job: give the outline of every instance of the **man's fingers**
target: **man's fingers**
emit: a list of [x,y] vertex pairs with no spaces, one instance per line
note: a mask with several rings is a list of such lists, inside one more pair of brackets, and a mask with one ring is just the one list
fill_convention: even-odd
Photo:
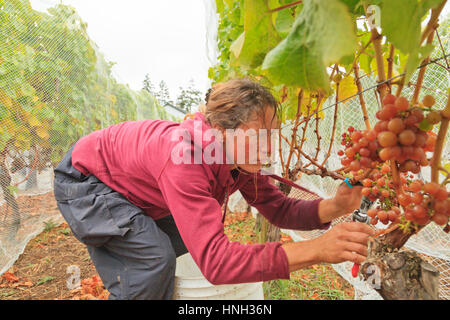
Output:
[[343,256],[346,261],[349,261],[354,263],[361,264],[366,260],[366,257],[357,253],[349,251],[346,251]]
[[344,223],[342,224],[344,228],[348,231],[353,232],[361,232],[372,236],[375,234],[375,230],[374,230],[368,225],[364,223],[358,222],[347,222],[349,223]]
[[351,242],[347,242],[345,246],[346,246],[346,250],[351,251],[349,252],[354,252],[365,257],[367,257],[368,252],[367,247],[366,245],[358,244],[360,243]]
[[370,236],[366,233],[360,232],[346,232],[343,236],[343,240],[361,244],[366,246]]

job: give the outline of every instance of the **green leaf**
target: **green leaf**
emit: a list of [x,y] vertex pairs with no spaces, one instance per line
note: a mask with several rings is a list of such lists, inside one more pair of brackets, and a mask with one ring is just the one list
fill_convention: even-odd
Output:
[[295,17],[291,14],[290,10],[281,10],[277,15],[275,21],[275,27],[276,29],[279,33],[282,38],[285,38],[289,33],[295,21]]
[[240,65],[253,68],[258,66],[262,63],[267,52],[278,44],[281,39],[274,27],[272,21],[272,17],[268,10],[268,0],[264,0],[262,5],[261,0],[246,0],[244,3],[244,39],[241,38],[242,34],[232,45],[234,50],[233,53],[237,59]]
[[406,54],[415,51],[419,45],[421,36],[421,23],[422,19],[430,9],[434,8],[442,2],[442,0],[427,0],[423,1],[413,0],[382,0],[380,4],[381,10],[381,27],[389,42],[391,42],[397,48]]
[[365,15],[364,9],[362,5],[361,4],[361,0],[339,0],[347,6],[350,12],[358,16]]
[[427,119],[422,120],[419,124],[419,129],[426,132],[427,131],[431,130],[433,129],[433,125],[429,123]]
[[264,61],[262,69],[266,72],[268,77],[276,84],[283,83],[290,86],[299,86],[308,90],[322,89],[329,92],[330,88],[326,67],[331,63],[339,62],[342,57],[350,55],[356,50],[357,41],[354,28],[354,24],[346,6],[338,0],[327,0],[326,2],[317,0],[309,0],[304,2],[304,6],[289,34],[280,44],[268,53]]
[[39,278],[37,283],[36,284],[36,285],[40,285],[50,281],[54,279],[54,277],[50,276],[46,276]]
[[370,74],[372,72],[371,63],[373,59],[374,58],[365,54],[362,54],[359,58],[359,63],[360,67],[366,74]]
[[420,64],[426,57],[430,55],[433,50],[434,46],[430,44],[426,45],[426,46],[418,48],[412,52],[411,53],[408,58],[406,65],[406,72],[404,82],[408,83],[411,77],[420,65]]

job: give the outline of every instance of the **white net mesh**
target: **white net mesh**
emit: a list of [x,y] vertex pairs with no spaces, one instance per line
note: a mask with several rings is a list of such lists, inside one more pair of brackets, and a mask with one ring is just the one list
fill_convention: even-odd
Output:
[[[448,300],[450,296],[450,236],[434,223],[431,223],[416,235],[412,236],[406,244],[406,248],[417,251],[440,271],[440,298]],[[365,128],[363,117],[358,96],[338,104],[338,113],[335,137],[330,156],[326,163],[326,168],[332,170],[342,167],[337,151],[341,150],[340,138],[350,125],[356,128]],[[447,91],[450,86],[450,73],[442,65],[429,64],[426,71],[420,98],[427,94],[432,94],[436,99],[436,107],[442,110],[446,103]],[[330,96],[323,104],[324,118],[319,121],[319,131],[321,138],[321,150],[318,155],[319,163],[324,160],[331,139],[334,113],[335,96]],[[336,181],[330,178],[303,174],[297,183],[323,198],[329,198],[334,195],[341,181]],[[347,263],[332,265],[337,272],[355,287],[355,299],[381,299],[380,295],[365,282],[351,276],[352,263]],[[373,127],[375,123],[375,114],[378,109],[378,104],[375,92],[376,81],[373,76],[361,75],[361,82],[363,89],[374,88],[364,92],[364,98],[367,105],[369,118]],[[317,146],[317,136],[314,132],[315,123],[311,122],[306,135],[307,139],[303,146],[303,150],[306,154],[315,155]],[[303,232],[288,230],[283,230],[296,241],[311,239],[321,235],[324,231]],[[305,193],[293,188],[290,193],[291,197],[306,199],[315,199],[314,195]],[[447,136],[442,156],[443,161],[450,159],[450,131]],[[448,32],[441,39],[445,54],[450,53],[450,38]],[[444,54],[438,43],[435,43],[435,50],[430,58],[434,59],[442,58]],[[408,98],[412,97],[415,87],[412,85],[403,89],[402,95]],[[291,137],[292,123],[283,125],[282,132],[285,137]],[[287,159],[289,147],[283,140],[283,158]],[[429,170],[422,170],[421,176],[429,181],[430,174]],[[239,205],[239,195],[235,195],[231,205]],[[410,82],[414,84],[417,78],[418,70],[413,76]],[[376,227],[382,229],[388,227],[379,222]],[[350,218],[334,220],[333,225]],[[274,172],[280,173],[281,169],[277,167]],[[445,65],[445,59],[438,61]],[[308,163],[307,159],[302,159],[304,163]],[[296,162],[296,157],[291,163]],[[436,134],[438,128],[435,127]]]
[[[433,223],[431,223],[421,231],[409,239],[405,246],[420,253],[441,272],[440,277],[440,299],[450,299],[450,235],[445,233],[442,228]],[[333,170],[340,168],[341,164],[337,152],[341,148],[339,136],[350,126],[357,128],[365,128],[363,117],[358,98],[356,97],[346,102],[340,103],[338,107],[338,121],[336,129],[337,142],[335,139],[332,149],[332,153],[326,164],[327,168]],[[427,94],[432,94],[436,99],[438,108],[442,109],[446,102],[446,93],[450,83],[450,73],[440,65],[430,64],[426,72],[421,97]],[[332,197],[335,193],[340,182],[329,178],[324,178],[317,176],[311,176],[303,174],[297,183],[326,199]],[[355,287],[355,299],[381,299],[378,293],[366,283],[351,276],[352,263],[345,263],[332,266]],[[324,111],[324,118],[319,123],[319,130],[323,146],[328,146],[331,138],[333,123],[334,108],[330,108]],[[368,106],[368,112],[373,126],[378,103],[373,89],[364,93],[364,98]],[[303,149],[308,154],[314,154],[317,146],[317,138],[311,129]],[[286,231],[296,240],[310,239],[321,235],[324,231],[302,232]],[[373,87],[376,83],[372,76],[362,76],[361,81],[364,89]],[[442,159],[450,159],[450,133],[448,133]],[[436,59],[445,55],[437,44],[431,59]],[[415,87],[411,86],[404,89],[402,95],[411,98]],[[450,52],[450,40],[448,36],[442,40],[445,52]],[[309,198],[304,193],[300,194],[297,190],[292,190],[290,196],[300,198]],[[324,108],[331,105],[336,101],[333,95],[324,104]],[[430,174],[429,170],[422,170],[421,175],[429,181]],[[322,149],[318,156],[319,161],[324,159],[326,147]],[[418,70],[410,81],[415,84],[417,76]],[[289,136],[289,125],[282,132]],[[384,224],[378,223],[376,228],[386,228]],[[332,223],[334,224],[344,221],[340,219]]]
[[42,9],[60,1],[32,1],[41,11],[35,10],[27,0],[0,0],[0,275],[7,270],[23,251],[28,241],[51,223],[58,224],[63,221],[53,197],[53,169],[74,142],[90,132],[127,120],[158,119],[173,119],[146,90],[133,91],[126,85],[119,83],[112,74],[112,64],[106,60],[87,33],[86,25],[72,7],[60,3],[47,10]]

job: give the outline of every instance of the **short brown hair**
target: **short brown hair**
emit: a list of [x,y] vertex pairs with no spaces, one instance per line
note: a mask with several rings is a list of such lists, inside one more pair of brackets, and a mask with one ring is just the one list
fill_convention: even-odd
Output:
[[279,104],[268,88],[258,83],[247,78],[230,80],[226,82],[216,84],[210,89],[206,95],[206,104],[203,113],[210,124],[216,124],[225,129],[235,129],[241,124],[251,121],[254,116],[261,116],[267,107],[273,107],[275,116],[277,115],[278,108]]

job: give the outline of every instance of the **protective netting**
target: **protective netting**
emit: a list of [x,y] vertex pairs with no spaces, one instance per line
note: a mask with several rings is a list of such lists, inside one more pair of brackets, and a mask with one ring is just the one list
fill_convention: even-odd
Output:
[[[0,0],[0,275],[8,269],[23,251],[28,241],[48,226],[62,222],[52,194],[53,168],[73,143],[88,133],[126,120],[159,119],[171,119],[147,91],[133,91],[126,85],[119,83],[112,74],[112,64],[105,59],[96,45],[88,36],[86,25],[72,7],[59,4],[44,12],[34,10],[28,0]],[[406,247],[424,254],[441,271],[440,282],[440,297],[448,300],[450,292],[450,259],[449,236],[432,223],[407,242]],[[436,97],[437,105],[443,106],[450,79],[448,71],[436,64],[430,64],[426,73],[421,96],[430,93]],[[363,128],[364,124],[357,97],[339,104],[336,138],[349,126]],[[298,182],[321,197],[330,197],[335,193],[338,183],[329,178],[303,175]],[[355,286],[356,298],[380,298],[366,283],[351,277],[351,264],[340,264],[333,266],[342,276]],[[214,1],[205,0],[208,31],[208,56],[213,64],[218,54],[214,45],[217,24]],[[333,120],[333,108],[327,108],[319,125],[323,145],[329,145]],[[368,105],[370,118],[374,119],[377,103],[373,89],[363,93]],[[340,164],[337,154],[340,146],[336,140],[326,167],[336,170]],[[314,153],[316,146],[316,136],[310,133],[303,149],[308,154]],[[291,232],[294,240],[309,239],[322,233],[318,232]],[[369,88],[377,84],[372,76],[365,76],[361,78],[363,88]],[[449,35],[448,31],[441,39],[446,53],[450,52]],[[291,196],[308,199],[313,195],[292,190]],[[450,148],[447,142],[443,155],[443,159],[449,159]],[[432,58],[442,57],[442,50],[437,46]],[[404,88],[404,95],[411,97],[414,87]],[[334,103],[334,97],[330,97],[324,104],[324,109]],[[286,126],[283,131],[288,137],[290,128]],[[47,1],[42,0],[42,7],[47,7]],[[426,179],[430,172],[421,172]],[[324,154],[319,154],[319,160],[324,158]],[[415,82],[416,74],[410,82]]]
[[[440,284],[439,291],[440,299],[448,300],[450,296],[450,235],[445,233],[442,228],[432,222],[416,235],[412,236],[405,245],[406,249],[414,250],[420,254],[440,271]],[[444,30],[440,29],[442,48],[439,43],[435,41],[435,49],[431,56],[431,60],[438,59],[439,63],[431,63],[427,67],[420,98],[431,93],[436,99],[436,107],[442,110],[446,103],[447,91],[450,86],[450,73],[445,68],[445,59],[440,59],[450,53],[450,35],[447,22],[442,24],[448,27]],[[365,128],[359,99],[356,95],[354,98],[338,103],[338,111],[335,138],[332,145],[331,154],[324,166],[330,170],[336,170],[342,167],[338,153],[342,149],[340,138],[350,125],[356,128]],[[303,174],[297,183],[311,191],[311,195],[293,188],[289,196],[308,200],[317,198],[314,193],[324,198],[331,198],[336,192],[337,188],[342,181],[336,181],[331,178]],[[323,118],[319,122],[318,132],[321,138],[321,148],[317,158],[320,164],[325,158],[331,140],[334,115],[335,96],[333,94],[323,104]],[[358,278],[353,278],[351,274],[352,263],[340,263],[332,266],[338,273],[355,287],[355,299],[381,299],[380,295],[367,283]],[[377,83],[373,75],[360,74],[364,98],[367,105],[369,118],[372,126],[376,123],[375,114],[378,109],[379,102],[375,93]],[[306,140],[302,149],[306,154],[315,155],[317,146],[317,136],[314,132],[315,122],[307,129]],[[311,239],[321,235],[326,231],[318,231],[304,232],[288,230],[282,230],[296,241]],[[410,99],[413,94],[417,77],[418,69],[410,81],[411,85],[403,88],[402,95]],[[244,208],[243,200],[238,192],[229,203],[231,210]],[[446,138],[446,143],[442,155],[444,163],[450,161],[450,131]],[[291,136],[292,122],[282,125],[282,133],[286,138]],[[418,175],[430,182],[430,169],[428,167]],[[284,160],[288,157],[289,146],[283,141],[282,151]],[[350,221],[350,216],[333,221],[332,226],[343,221]],[[387,228],[381,222],[374,227],[381,229]],[[278,165],[274,171],[279,174],[282,170]],[[304,163],[308,163],[307,159],[302,159]],[[294,159],[291,163],[296,163],[295,154]],[[438,127],[433,129],[437,133]],[[278,160],[278,154],[274,157]]]
[[[412,236],[405,245],[406,248],[417,251],[440,271],[440,285],[439,289],[440,299],[450,299],[450,235],[444,232],[442,228],[432,222],[416,235]],[[359,97],[338,104],[338,121],[336,129],[336,137],[332,149],[332,153],[325,166],[332,171],[342,167],[337,153],[342,147],[340,143],[340,137],[350,125],[356,128],[366,128],[360,106]],[[440,110],[446,105],[447,91],[450,86],[450,73],[440,64],[429,64],[427,68],[420,97],[431,93],[436,99],[436,105]],[[333,197],[341,181],[303,174],[297,182],[304,187],[325,198]],[[355,299],[381,299],[377,292],[364,282],[351,276],[352,263],[345,263],[332,266],[355,287]],[[327,107],[335,104],[335,97],[331,96],[324,104],[324,117],[319,123],[319,130],[323,145],[328,146],[331,138],[334,114],[334,107],[326,109]],[[378,109],[377,97],[374,89],[364,92],[364,98],[368,107],[369,118],[373,126],[375,122],[375,113]],[[437,59],[447,55],[450,50],[450,38],[447,33],[441,40],[443,48],[437,43],[431,59]],[[317,137],[311,129],[303,149],[308,154],[314,154],[317,146]],[[291,232],[292,238],[298,240],[314,238],[320,235],[324,231],[302,232]],[[363,90],[376,87],[376,82],[373,76],[362,74],[361,79]],[[445,164],[450,158],[450,133],[447,133],[446,143],[442,154],[442,158]],[[415,87],[412,85],[404,88],[402,95],[410,99],[413,94]],[[431,173],[429,166],[420,172],[419,176],[430,182]],[[290,196],[307,199],[310,195],[305,197],[296,190],[292,190]],[[327,148],[322,148],[318,155],[319,162],[324,159]],[[418,70],[409,83],[416,84]],[[382,229],[387,227],[381,222],[375,226]],[[289,125],[282,132],[289,136]],[[341,222],[345,219],[339,219],[332,224]],[[438,127],[433,129],[437,133]]]
[[[126,85],[118,82],[112,72],[112,64],[106,60],[94,42],[88,37],[87,26],[72,7],[60,3],[44,12],[34,10],[28,0],[0,0],[0,231],[0,274],[6,271],[23,251],[28,241],[45,228],[63,222],[62,218],[57,209],[52,192],[53,169],[74,142],[90,132],[127,120],[158,119],[173,119],[146,90],[134,91]],[[34,0],[33,4],[40,8],[48,8],[48,1]]]

